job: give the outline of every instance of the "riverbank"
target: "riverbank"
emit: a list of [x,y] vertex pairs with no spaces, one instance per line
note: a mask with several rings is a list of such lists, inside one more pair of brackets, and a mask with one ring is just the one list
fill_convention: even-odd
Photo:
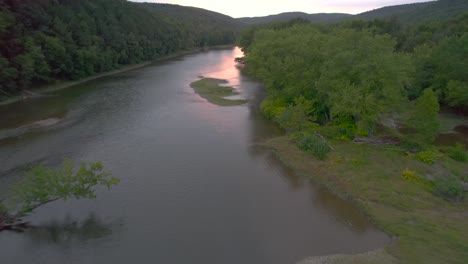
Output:
[[[45,94],[59,90],[65,89],[80,84],[97,79],[107,76],[109,76],[128,71],[144,67],[150,64],[166,60],[185,55],[191,54],[202,51],[206,51],[212,49],[220,49],[234,47],[234,45],[221,45],[219,46],[207,47],[191,49],[178,52],[161,57],[152,61],[146,61],[141,63],[129,65],[125,65],[118,69],[98,74],[78,80],[72,81],[57,81],[57,83],[38,87],[34,87],[30,90],[39,95]],[[16,102],[22,100],[22,96],[18,95],[7,98],[2,101],[0,97],[0,105],[4,105]]]
[[[423,184],[419,184],[402,176],[403,171],[410,170],[420,175],[435,176],[455,171],[468,172],[468,163],[463,163],[444,158],[432,165],[421,162],[409,156],[396,151],[377,146],[338,141],[332,142],[335,149],[326,161],[319,161],[309,154],[300,150],[287,137],[283,136],[266,141],[261,145],[270,149],[291,169],[299,176],[307,177],[318,184],[325,186],[342,198],[351,200],[380,228],[395,239],[385,250],[380,257],[372,254],[372,258],[363,258],[361,263],[380,263],[390,255],[402,263],[468,263],[468,203],[465,199],[459,203],[453,203],[433,194]],[[348,263],[353,263],[353,257],[349,256]],[[331,261],[316,263],[344,263]]]

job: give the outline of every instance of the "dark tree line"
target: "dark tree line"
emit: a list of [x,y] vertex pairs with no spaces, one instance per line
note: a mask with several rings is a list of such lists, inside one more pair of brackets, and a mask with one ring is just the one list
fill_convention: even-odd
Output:
[[[216,45],[233,43],[240,27],[234,19],[204,10],[191,10],[183,7],[157,4],[141,4],[118,0],[0,0],[0,96],[8,96],[35,85],[47,84],[59,80],[69,80],[78,79],[98,73],[118,68],[122,65],[131,64],[154,59],[181,50],[208,45]],[[177,18],[178,13],[184,14],[185,22]],[[158,11],[170,8],[172,13]],[[213,24],[218,25],[214,29]]]

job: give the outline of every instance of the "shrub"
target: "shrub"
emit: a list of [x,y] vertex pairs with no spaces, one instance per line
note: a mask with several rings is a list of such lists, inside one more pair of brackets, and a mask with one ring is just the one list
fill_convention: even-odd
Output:
[[432,191],[434,188],[434,183],[431,181],[423,177],[418,176],[418,174],[414,171],[411,170],[407,168],[401,174],[404,179],[410,182],[417,184],[421,186],[425,189],[429,191]]
[[280,99],[272,99],[268,98],[264,100],[263,100],[260,106],[260,108],[262,112],[267,118],[272,119],[276,118],[281,115],[286,111],[286,104]]
[[441,154],[435,151],[431,150],[427,150],[419,152],[415,156],[415,158],[425,163],[430,164],[434,164],[441,156]]
[[336,128],[336,133],[333,137],[340,140],[353,140],[357,132],[356,130],[357,130],[355,122],[350,118],[339,117],[334,119],[333,124]]
[[277,116],[276,120],[282,128],[283,128],[287,131],[299,131],[316,130],[314,129],[319,126],[315,123],[316,119],[314,113],[314,103],[312,100],[308,100],[303,97],[299,97],[294,100],[294,104],[288,106],[285,110],[281,115]]
[[402,173],[402,177],[409,181],[416,182],[418,178],[417,179],[416,172],[412,171],[408,169],[405,169]]
[[412,128],[416,130],[416,134],[414,135],[418,141],[428,144],[433,143],[440,125],[439,126],[438,117],[439,109],[440,109],[437,95],[430,89],[426,89],[420,97],[416,100],[415,111],[409,121],[412,127]]
[[298,134],[296,137],[296,142],[299,148],[308,152],[310,152],[317,158],[321,160],[322,160],[326,159],[329,152],[330,152],[330,148],[327,142],[326,143],[323,139],[316,135],[302,134]]
[[453,176],[449,176],[451,177],[438,177],[433,180],[435,191],[443,196],[447,198],[454,199],[460,198],[462,196],[463,192],[463,187],[459,180],[455,177]]
[[462,144],[458,143],[455,146],[450,148],[449,151],[449,156],[456,161],[465,162],[468,160],[468,156],[466,152],[465,148]]
[[401,147],[406,150],[412,152],[418,152],[422,150],[423,149],[423,145],[415,140],[414,140],[409,137],[404,137],[400,144]]

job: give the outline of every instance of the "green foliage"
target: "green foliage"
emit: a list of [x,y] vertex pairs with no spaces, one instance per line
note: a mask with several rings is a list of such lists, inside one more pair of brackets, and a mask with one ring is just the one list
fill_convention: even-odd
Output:
[[1,1],[0,10],[0,88],[0,94],[5,95],[18,94],[21,90],[59,80],[79,79],[98,73],[111,70],[121,66],[155,59],[177,51],[210,45],[233,44],[239,32],[241,24],[232,18],[202,9],[163,4],[138,3],[122,0],[97,0],[51,1],[23,0],[19,1]]
[[350,118],[344,117],[342,118],[336,118],[329,124],[323,126],[319,128],[320,133],[328,138],[332,138],[338,140],[344,141],[348,141],[354,139],[357,133],[356,123]]
[[394,53],[394,42],[386,36],[375,36],[366,32],[357,32],[349,30],[337,31],[327,43],[328,50],[321,75],[316,84],[320,94],[324,94],[330,109],[331,116],[335,118],[339,117],[350,118],[354,121],[358,129],[365,134],[373,134],[375,125],[382,114],[392,111],[397,111],[399,106],[404,100],[402,88],[407,80],[407,70],[410,65],[408,59],[402,54]]
[[322,138],[314,134],[300,133],[294,136],[298,147],[305,151],[310,152],[317,158],[321,160],[322,160],[326,159],[328,154],[330,151],[330,147],[326,141]]
[[408,181],[412,182],[421,186],[426,190],[431,191],[434,189],[434,183],[430,181],[423,177],[419,177],[417,173],[414,171],[407,168],[401,173],[402,177]]
[[439,127],[438,117],[439,111],[439,105],[437,97],[431,89],[427,89],[423,92],[422,96],[417,99],[416,102],[415,110],[409,121],[410,122],[410,126],[416,130],[416,135],[415,133],[416,140],[426,143],[432,143],[437,135]]
[[409,170],[408,168],[406,169],[402,172],[402,177],[409,181],[413,181],[413,182],[417,181],[418,178],[415,171]]
[[353,16],[349,14],[337,13],[330,13],[308,14],[300,12],[285,12],[287,13],[282,13],[275,15],[271,15],[263,17],[248,17],[238,18],[238,20],[248,25],[255,25],[276,22],[276,23],[281,22],[283,23],[291,20],[295,21],[312,22],[333,22],[342,20]]
[[[355,135],[370,136],[376,132],[377,125],[386,114],[399,114],[403,117],[411,116],[407,127],[414,132],[403,140],[413,142],[419,149],[433,143],[438,129],[437,115],[440,105],[464,112],[468,112],[468,74],[468,35],[466,31],[468,24],[468,14],[421,24],[404,25],[397,19],[379,19],[366,21],[352,20],[332,25],[286,22],[266,24],[257,24],[243,30],[239,43],[244,52],[247,71],[262,81],[267,86],[267,98],[262,108],[267,116],[277,121],[284,127],[296,130],[300,127],[294,119],[298,117],[295,107],[295,99],[302,97],[313,101],[313,111],[308,119],[323,125],[333,124],[341,129],[341,133],[333,133],[333,138],[352,139]],[[436,13],[459,13],[445,3],[427,4],[432,13],[436,5],[442,7]],[[415,101],[415,108],[405,107],[409,101]],[[457,5],[467,7],[463,1],[453,0]]]
[[319,126],[313,129],[313,130],[327,138],[336,140],[341,141],[350,141],[354,139],[356,134],[356,129],[352,127],[348,127],[340,125],[337,125],[329,124],[327,125]]
[[438,21],[453,17],[465,13],[468,9],[468,3],[464,0],[440,0],[438,1],[430,1],[419,3],[408,4],[389,6],[369,11],[356,15],[356,19],[372,19],[376,18],[387,19],[396,19],[402,23],[408,24],[413,23],[426,23],[432,21]]
[[[466,33],[466,28],[468,24],[468,14],[448,21],[442,24],[434,24],[428,29],[420,28],[429,36],[437,37],[437,39],[431,39],[427,38],[418,41],[418,46],[415,51],[416,72],[414,82],[412,86],[414,90],[422,90],[430,88],[436,91],[442,104],[465,111],[468,110],[468,99],[467,97],[468,81],[466,73],[468,70],[468,33]],[[421,35],[424,33],[415,31],[414,34]]]
[[445,96],[446,96],[445,99],[448,105],[454,107],[468,107],[468,81],[467,83],[459,81],[450,80],[447,85]]
[[461,183],[456,177],[452,176],[448,177],[439,177],[435,178],[433,182],[434,184],[434,191],[439,194],[447,198],[451,199],[455,199],[460,198],[463,194],[463,187]]
[[284,112],[276,118],[277,121],[281,127],[288,131],[294,132],[297,131],[305,131],[313,129],[317,125],[313,122],[316,121],[314,117],[314,102],[303,97],[299,97],[294,100],[294,104],[288,106]]
[[463,144],[457,143],[455,146],[450,148],[449,151],[448,155],[453,159],[460,162],[464,162],[468,161],[468,155]]
[[204,78],[194,82],[190,84],[192,88],[194,88],[195,92],[207,100],[211,103],[222,106],[231,106],[243,104],[247,102],[246,100],[242,99],[233,100],[224,98],[224,97],[229,96],[236,95],[238,94],[233,87],[225,86],[221,86],[219,85],[228,82],[225,80],[210,78]]
[[440,153],[433,150],[424,150],[426,151],[422,151],[416,154],[415,153],[415,158],[420,161],[429,164],[434,164],[438,159],[442,157],[442,156]]
[[[143,3],[143,7],[153,12],[158,16],[164,17],[166,16],[171,18],[172,22],[181,26],[182,34],[187,34],[189,38],[185,40],[183,39],[179,40],[182,42],[188,41],[199,47],[226,44],[231,44],[235,42],[238,36],[242,24],[238,21],[228,16],[199,8],[167,4]],[[181,43],[182,45],[186,45],[185,43]]]
[[65,160],[61,169],[50,169],[42,165],[35,167],[28,172],[23,180],[13,188],[13,199],[16,205],[16,211],[15,215],[20,217],[28,214],[38,207],[52,201],[59,199],[66,199],[73,198],[77,199],[86,198],[96,198],[95,189],[98,186],[105,186],[108,188],[119,183],[120,180],[108,173],[103,172],[103,166],[101,162],[91,163],[83,163],[76,169],[72,161]]
[[282,99],[278,97],[276,98],[267,98],[261,102],[260,108],[262,112],[266,117],[271,119],[275,119],[280,116],[283,115],[286,110],[286,104],[283,99]]
[[[396,43],[388,36],[375,34],[365,30],[357,30],[335,26],[327,28],[319,25],[307,24],[296,24],[278,28],[277,24],[269,24],[246,29],[242,34],[240,42],[246,52],[245,60],[248,65],[247,70],[265,83],[268,95],[262,107],[267,116],[276,120],[288,130],[298,131],[312,122],[324,124],[337,120],[351,120],[353,128],[362,135],[372,135],[381,115],[390,112],[399,111],[399,106],[405,101],[404,86],[408,83],[411,65],[410,56],[394,52]],[[298,100],[307,100],[307,107],[298,104]],[[355,136],[349,134],[349,139]],[[275,103],[279,101],[285,104]]]

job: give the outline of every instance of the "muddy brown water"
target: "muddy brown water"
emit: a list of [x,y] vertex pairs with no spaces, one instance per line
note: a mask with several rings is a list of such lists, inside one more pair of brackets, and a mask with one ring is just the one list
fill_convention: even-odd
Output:
[[[234,63],[234,58],[241,55],[238,48],[202,52],[154,64],[147,67],[96,80],[57,92],[53,96],[0,107],[0,194],[5,196],[10,185],[18,180],[23,170],[40,162],[53,166],[59,165],[64,157],[79,161],[102,161],[107,171],[121,178],[121,183],[110,191],[98,189],[98,199],[58,201],[43,207],[27,219],[35,226],[23,233],[0,232],[0,263],[101,263],[234,263],[277,264],[294,263],[308,256],[341,253],[359,253],[384,246],[390,239],[366,220],[353,205],[316,186],[285,168],[272,154],[254,146],[259,140],[283,134],[275,125],[262,117],[258,109],[264,90],[260,83],[242,75]],[[221,107],[210,104],[193,92],[188,84],[202,76],[227,79],[250,103],[232,107]]]
[[462,144],[468,147],[468,125],[458,125],[454,127],[452,131],[440,133],[437,136],[435,142],[437,145],[444,146],[452,146],[458,144]]

